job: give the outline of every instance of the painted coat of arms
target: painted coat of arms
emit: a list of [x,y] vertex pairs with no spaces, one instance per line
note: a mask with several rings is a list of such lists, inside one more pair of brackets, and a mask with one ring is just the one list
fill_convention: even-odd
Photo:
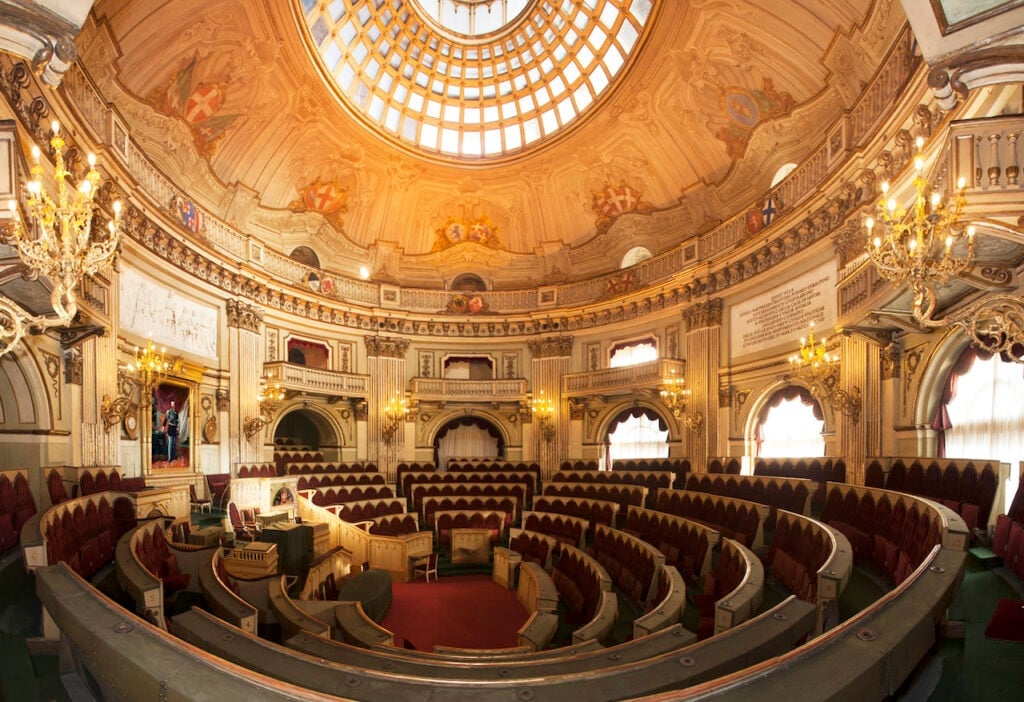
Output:
[[318,179],[299,189],[299,197],[288,205],[292,211],[310,211],[319,212],[339,228],[343,226],[343,220],[341,215],[348,211],[347,204],[349,193],[348,188],[343,186],[336,180],[325,181]]
[[618,185],[608,184],[600,191],[592,193],[591,209],[597,216],[596,226],[600,232],[607,229],[616,218],[623,214],[631,212],[646,213],[653,211],[653,205],[643,200],[641,191],[621,181]]
[[209,157],[215,153],[219,141],[228,129],[241,115],[223,112],[226,96],[226,82],[214,80],[201,80],[196,77],[199,72],[199,58],[196,54],[188,64],[173,74],[166,89],[155,94],[152,98],[160,111],[167,115],[182,118],[193,131],[196,146],[202,156]]
[[483,216],[470,220],[466,220],[450,216],[442,227],[436,230],[436,239],[432,248],[433,252],[444,250],[452,246],[464,243],[475,243],[490,248],[499,249],[504,248],[498,236],[498,228],[488,217]]

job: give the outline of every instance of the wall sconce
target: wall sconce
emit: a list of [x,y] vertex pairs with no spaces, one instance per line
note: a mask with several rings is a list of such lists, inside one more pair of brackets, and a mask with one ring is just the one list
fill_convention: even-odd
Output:
[[138,411],[138,406],[127,397],[120,396],[112,401],[108,395],[104,395],[101,404],[100,412],[104,425],[105,433],[110,433],[113,427],[126,420],[127,416],[134,418]]
[[381,431],[384,442],[389,445],[393,443],[400,427],[404,424],[411,410],[408,403],[401,392],[396,392],[395,397],[391,399],[385,407],[383,413],[383,422]]
[[799,352],[789,358],[792,375],[802,380],[809,385],[814,393],[824,398],[833,409],[845,416],[851,417],[854,424],[858,422],[861,409],[860,388],[854,387],[850,393],[839,387],[839,377],[840,365],[838,355],[828,352],[826,338],[815,341],[813,321],[811,322],[808,337],[801,337]]
[[659,395],[663,403],[680,422],[683,427],[696,433],[700,432],[704,422],[704,417],[702,413],[698,412],[691,414],[687,414],[687,404],[691,394],[691,390],[685,387],[685,379],[672,368],[669,375],[662,379],[659,388]]
[[250,438],[261,431],[272,422],[273,415],[286,398],[286,392],[278,382],[270,387],[266,387],[267,379],[261,379],[261,384],[263,388],[258,395],[258,400],[260,413],[258,417],[247,417],[243,423],[243,431],[246,437]]
[[538,397],[533,399],[531,405],[531,411],[538,428],[539,433],[545,442],[550,443],[554,438],[556,432],[554,422],[555,407],[553,402],[549,398],[545,397],[544,391],[541,391]]

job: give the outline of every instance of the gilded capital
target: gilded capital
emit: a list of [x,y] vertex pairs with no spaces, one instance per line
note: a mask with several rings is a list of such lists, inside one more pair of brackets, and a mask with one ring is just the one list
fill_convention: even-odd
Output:
[[723,303],[721,298],[715,298],[704,302],[698,302],[683,311],[682,317],[688,331],[692,331],[700,328],[720,326],[722,322]]
[[527,341],[528,347],[534,358],[562,357],[571,355],[573,346],[574,338],[570,335],[537,340],[532,339]]
[[403,359],[410,344],[408,339],[396,337],[390,337],[374,336],[372,337],[364,337],[368,356],[373,356]]
[[228,299],[226,303],[228,327],[235,327],[258,333],[263,320],[263,310],[257,307],[235,299]]

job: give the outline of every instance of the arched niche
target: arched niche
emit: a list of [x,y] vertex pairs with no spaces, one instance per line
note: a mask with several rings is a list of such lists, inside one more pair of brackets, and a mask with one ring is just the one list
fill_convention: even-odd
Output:
[[433,460],[438,467],[442,466],[438,452],[440,441],[447,433],[460,427],[474,425],[487,432],[497,440],[497,460],[508,460],[508,449],[511,444],[510,438],[512,433],[503,418],[489,412],[474,410],[470,412],[456,410],[444,414],[434,419],[428,433],[429,441],[433,454]]
[[828,404],[823,398],[816,394],[810,385],[796,380],[780,380],[769,385],[753,400],[747,403],[748,411],[743,423],[744,456],[754,457],[757,453],[757,429],[770,405],[780,393],[791,389],[803,391],[816,402],[821,413],[823,422],[822,433],[824,440],[824,456],[834,456],[837,449],[834,436],[835,426],[835,416]]
[[[298,403],[281,408],[273,425],[272,435],[276,444],[278,439],[290,439],[297,445],[308,446],[310,450],[323,452],[325,460],[336,460],[340,458],[339,453],[341,447],[354,442],[354,432],[351,426],[347,432],[341,421],[329,410],[316,404]],[[341,413],[351,419],[351,410],[347,409]]]
[[679,441],[681,437],[679,422],[664,408],[652,402],[629,399],[611,404],[602,409],[598,416],[594,418],[593,428],[588,437],[592,443],[603,445],[606,441],[613,425],[628,413],[637,411],[646,413],[648,416],[657,418],[668,430],[668,436],[669,442]]

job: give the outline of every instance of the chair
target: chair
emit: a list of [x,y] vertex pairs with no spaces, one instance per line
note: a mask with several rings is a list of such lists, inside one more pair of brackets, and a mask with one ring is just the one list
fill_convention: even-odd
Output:
[[212,503],[210,498],[198,498],[194,484],[190,484],[190,507],[191,511],[208,512],[212,512]]
[[240,538],[251,541],[258,541],[259,533],[258,524],[254,522],[244,522],[235,503],[229,502],[228,507],[228,511],[230,522],[236,538]]
[[437,568],[438,556],[438,552],[433,552],[424,558],[418,561],[414,564],[413,577],[414,580],[422,575],[425,579],[428,584],[432,574],[436,582],[438,578]]

